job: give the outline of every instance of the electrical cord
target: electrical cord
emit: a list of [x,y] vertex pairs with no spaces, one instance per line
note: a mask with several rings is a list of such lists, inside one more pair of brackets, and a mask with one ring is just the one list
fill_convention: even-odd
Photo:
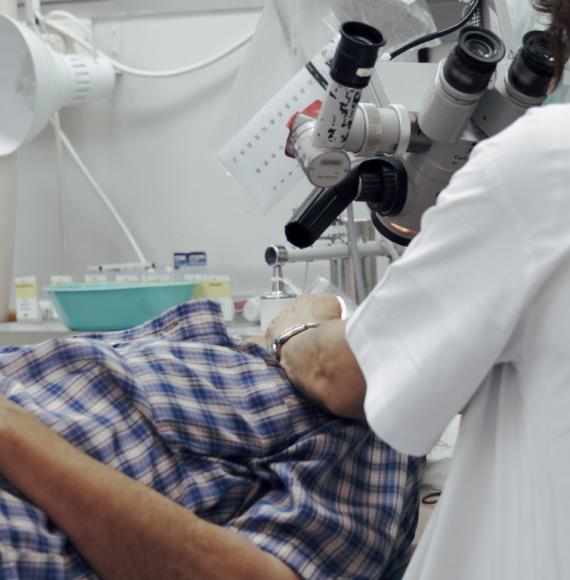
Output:
[[456,31],[468,23],[476,13],[481,8],[482,0],[473,0],[472,4],[464,16],[455,24],[445,29],[419,37],[406,44],[390,53],[387,53],[382,56],[382,60],[390,61],[396,58],[406,52],[423,44],[450,34]]
[[[250,41],[253,37],[253,33],[250,33],[236,44],[209,59],[187,66],[171,70],[157,71],[153,71],[135,68],[124,64],[120,62],[99,50],[96,51],[97,56],[107,59],[113,66],[118,71],[134,76],[149,78],[164,78],[180,76],[194,72],[212,65],[223,59],[239,49]],[[95,50],[92,44],[79,37],[50,19],[50,14],[46,18],[40,13],[36,13],[36,17],[39,22],[43,22],[45,26],[66,37],[69,38],[87,50],[91,51]],[[63,16],[67,14],[65,11],[58,11],[58,16]]]
[[[86,39],[89,37],[89,31],[81,21],[81,20],[71,13],[67,11],[63,10],[54,10],[49,12],[47,18],[63,18],[69,20],[75,24],[78,29],[82,32]],[[92,57],[97,57],[98,50],[95,43],[92,38],[91,47]],[[38,18],[38,14],[36,14],[36,18]],[[40,24],[43,21],[39,20]]]
[[54,124],[54,129],[58,131],[61,142],[96,193],[102,201],[117,223],[134,251],[140,264],[146,265],[148,262],[131,232],[121,216],[110,200],[104,192],[88,169],[64,132]]
[[63,142],[61,136],[61,124],[59,112],[56,112],[53,117],[52,122],[55,134],[55,144],[57,164],[58,190],[58,215],[60,226],[60,248],[62,264],[62,271],[67,271],[67,266],[66,260],[67,252],[65,233],[65,222],[63,197],[64,193],[63,183],[64,179],[63,152]]

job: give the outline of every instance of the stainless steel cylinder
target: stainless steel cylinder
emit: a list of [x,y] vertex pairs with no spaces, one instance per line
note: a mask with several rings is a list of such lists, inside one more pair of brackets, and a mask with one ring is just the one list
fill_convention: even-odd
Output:
[[[330,260],[330,278],[332,283],[340,289],[342,293],[349,297],[356,303],[358,303],[353,262],[352,257],[343,257]],[[378,282],[377,258],[380,253],[374,255],[362,256],[360,259],[363,273],[365,294],[368,295]],[[375,229],[372,223],[367,220],[357,220],[356,224],[360,239],[366,243],[375,240]]]

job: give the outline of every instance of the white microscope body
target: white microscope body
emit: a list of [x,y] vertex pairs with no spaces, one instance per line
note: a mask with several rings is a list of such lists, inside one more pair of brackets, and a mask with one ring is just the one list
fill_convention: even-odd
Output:
[[[312,245],[339,214],[355,200],[368,203],[374,225],[384,237],[405,246],[419,232],[422,214],[434,204],[439,193],[448,183],[453,173],[465,164],[473,148],[478,142],[499,132],[530,108],[541,104],[547,96],[553,73],[553,61],[547,34],[539,30],[528,32],[520,42],[513,39],[508,10],[503,0],[484,2],[474,0],[468,7],[470,19],[478,11],[480,20],[490,27],[461,25],[458,41],[446,59],[439,63],[424,63],[411,66],[436,67],[435,79],[426,91],[422,106],[416,111],[409,111],[405,106],[389,102],[381,80],[389,77],[390,67],[411,65],[391,62],[400,52],[376,63],[378,52],[384,41],[381,31],[362,23],[348,22],[341,27],[341,37],[330,65],[330,79],[326,99],[297,114],[291,121],[286,153],[298,161],[308,179],[316,188],[285,227],[287,240],[301,249]],[[363,91],[371,80],[376,95],[380,95],[381,105],[360,102]]]

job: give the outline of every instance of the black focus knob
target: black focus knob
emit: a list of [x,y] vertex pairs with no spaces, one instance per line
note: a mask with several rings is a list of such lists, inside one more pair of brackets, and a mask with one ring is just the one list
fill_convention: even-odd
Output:
[[375,169],[371,168],[368,170],[359,170],[359,184],[358,201],[372,202],[376,203],[384,187],[384,177],[382,174],[381,166],[378,165]]
[[367,202],[370,209],[383,216],[400,214],[405,204],[407,193],[407,174],[404,166],[400,161],[387,157],[364,161],[359,167],[359,189],[357,201]]

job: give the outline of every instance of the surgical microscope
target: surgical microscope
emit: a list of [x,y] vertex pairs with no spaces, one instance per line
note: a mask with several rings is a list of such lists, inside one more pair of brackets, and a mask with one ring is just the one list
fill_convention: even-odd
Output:
[[[532,106],[541,105],[547,96],[554,71],[554,62],[548,35],[544,31],[532,30],[524,35],[521,46],[502,62],[507,52],[501,36],[484,26],[485,2],[475,0],[469,4],[463,18],[454,26],[438,35],[459,31],[458,40],[446,58],[438,64],[434,82],[426,92],[423,106],[417,111],[410,111],[404,106],[387,102],[380,104],[361,102],[363,92],[376,71],[381,82],[382,67],[405,52],[437,37],[438,32],[418,39],[376,60],[386,39],[380,30],[360,22],[345,22],[340,29],[340,38],[330,65],[330,77],[326,98],[297,113],[291,120],[286,154],[296,159],[315,188],[285,226],[286,239],[295,247],[304,248],[311,246],[340,214],[354,201],[366,203],[370,209],[372,222],[383,237],[401,246],[407,246],[420,229],[422,216],[449,182],[452,175],[466,163],[472,150],[477,143],[500,132]],[[492,3],[504,8],[500,0]]]

